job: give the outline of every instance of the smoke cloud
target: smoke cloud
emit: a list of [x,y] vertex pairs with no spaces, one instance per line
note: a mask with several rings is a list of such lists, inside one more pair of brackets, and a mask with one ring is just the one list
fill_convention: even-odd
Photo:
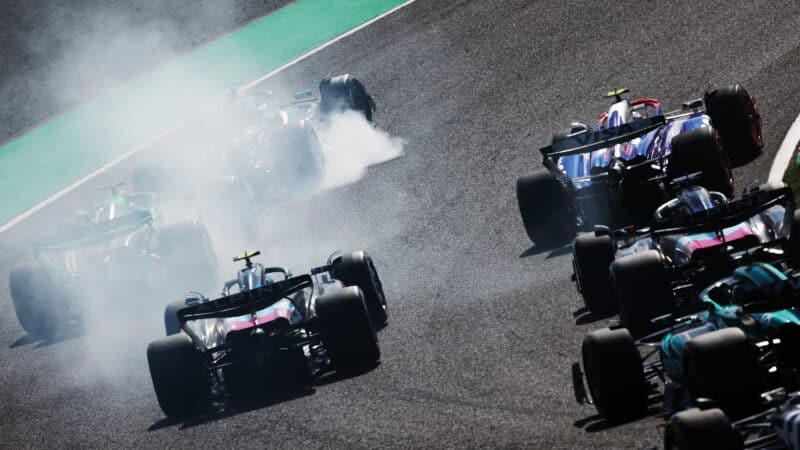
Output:
[[[164,219],[160,227],[192,220],[203,222],[211,237],[221,273],[208,297],[217,297],[223,280],[234,277],[237,266],[230,259],[244,250],[263,250],[262,262],[269,265],[286,265],[298,274],[325,262],[324,256],[337,249],[358,250],[347,246],[369,244],[365,237],[371,230],[341,217],[352,199],[341,194],[341,187],[358,182],[370,167],[402,156],[404,141],[367,122],[361,114],[350,112],[333,115],[321,121],[312,118],[305,126],[314,128],[321,144],[321,163],[310,161],[305,142],[281,140],[283,127],[274,124],[283,117],[277,107],[293,100],[276,96],[267,100],[267,111],[249,109],[241,104],[242,97],[231,97],[199,114],[195,114],[180,127],[101,177],[102,183],[89,181],[99,187],[107,182],[125,181],[127,192],[138,187],[158,192],[158,207]],[[111,289],[87,276],[77,287],[85,336],[64,344],[63,361],[65,376],[88,389],[97,383],[123,384],[144,365],[146,344],[164,334],[162,317],[164,305],[181,297],[173,287],[189,284],[184,280],[170,280],[169,286],[145,283]],[[185,40],[197,39],[175,22],[138,23],[124,12],[99,7],[88,21],[102,33],[85,35],[71,42],[65,57],[52,64],[53,73],[41,87],[62,105],[102,92],[126,77],[121,69],[131,59],[153,63],[167,60],[187,47]],[[217,98],[234,88],[205,77],[203,73],[187,68],[175,71],[174,83],[151,91],[147,97],[130,98],[103,111],[105,128],[85,130],[87,142],[99,139],[113,144],[154,126],[163,110],[182,111],[198,97]],[[199,2],[208,9],[197,15],[215,18],[208,29],[219,29],[238,20],[225,14],[236,9],[231,2]],[[30,230],[41,230],[32,237],[39,239],[54,228],[51,224],[68,222],[73,215],[52,207],[53,213],[38,214]],[[91,211],[94,205],[110,193],[82,188],[81,208]],[[400,215],[399,206],[382,206],[383,233],[391,233],[393,220]],[[308,86],[273,86],[266,83],[273,92],[295,92]],[[135,173],[153,174],[149,187],[131,177]],[[320,233],[320,223],[331,223],[336,232]],[[50,32],[66,38],[68,31],[54,27]],[[382,185],[378,188],[397,193],[402,187]],[[97,249],[97,258],[106,258],[102,249]],[[99,40],[113,30],[111,39]],[[109,152],[105,161],[118,156]],[[131,266],[129,272],[134,273],[141,268]],[[320,80],[307,80],[313,87]],[[69,90],[70,83],[82,88]],[[369,80],[362,80],[369,91]]]

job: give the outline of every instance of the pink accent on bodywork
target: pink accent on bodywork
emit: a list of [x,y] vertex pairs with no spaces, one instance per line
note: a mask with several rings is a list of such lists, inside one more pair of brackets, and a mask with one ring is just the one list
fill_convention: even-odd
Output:
[[224,330],[226,334],[232,331],[237,331],[252,328],[258,325],[262,325],[279,319],[284,319],[288,322],[291,322],[293,310],[290,306],[286,305],[271,307],[271,310],[261,317],[256,316],[256,318],[231,320],[227,321],[224,326]]
[[[693,240],[687,244],[687,249],[690,254],[699,249],[707,248],[723,244],[723,240],[717,237],[706,239],[699,239]],[[749,236],[753,236],[754,234],[748,224],[740,224],[737,228],[729,232],[724,232],[724,241],[727,242],[735,241]]]

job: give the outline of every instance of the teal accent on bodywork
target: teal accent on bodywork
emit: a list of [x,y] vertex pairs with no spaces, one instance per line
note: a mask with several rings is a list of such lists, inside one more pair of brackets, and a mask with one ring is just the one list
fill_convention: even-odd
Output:
[[231,88],[254,80],[334,38],[402,4],[406,0],[298,0],[284,7],[161,65],[150,72],[142,75],[51,120],[0,146],[0,188],[4,194],[0,199],[0,223],[6,222],[84,176],[139,145],[151,139],[167,128],[224,96]]
[[792,323],[790,324],[800,325],[800,319],[798,316],[798,312],[795,308],[790,310],[782,310],[769,313],[757,314],[752,315],[754,318],[761,323],[761,325],[768,329],[779,329],[783,326]]
[[787,280],[786,276],[771,265],[762,263],[747,266],[739,267],[734,271],[734,277],[738,277],[748,279],[757,288],[771,286],[778,282]]
[[154,216],[148,211],[138,211],[112,220],[56,234],[33,243],[34,256],[43,251],[60,250],[95,244],[126,235],[144,226],[154,224]]
[[767,339],[788,324],[800,325],[800,311],[796,309],[787,309],[763,313],[746,314],[742,309],[741,305],[729,297],[730,304],[721,304],[711,299],[710,292],[715,288],[738,283],[750,285],[749,292],[762,290],[767,297],[772,287],[789,279],[785,274],[770,264],[760,263],[736,268],[732,276],[711,285],[701,293],[701,301],[708,305],[708,311],[697,314],[693,319],[681,324],[679,328],[669,332],[661,339],[659,354],[665,371],[670,379],[680,383],[684,379],[683,354],[687,342],[694,337],[717,330],[734,326],[744,331],[748,341],[754,344]]

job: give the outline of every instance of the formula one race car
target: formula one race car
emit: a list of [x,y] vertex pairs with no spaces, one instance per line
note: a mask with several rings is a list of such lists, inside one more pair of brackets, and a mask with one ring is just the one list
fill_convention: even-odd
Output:
[[[732,275],[707,287],[699,296],[708,310],[694,315],[668,315],[656,320],[663,330],[636,341],[626,328],[603,329],[592,332],[583,340],[582,351],[583,367],[590,394],[586,393],[579,362],[573,365],[573,384],[580,403],[593,403],[602,417],[613,418],[636,416],[646,409],[650,395],[658,392],[658,379],[664,383],[663,404],[667,411],[679,411],[703,399],[709,399],[728,412],[740,414],[758,407],[760,393],[775,387],[798,389],[800,357],[800,273],[784,273],[768,263],[757,263],[737,268]],[[647,350],[644,356],[639,352],[640,347]]]
[[[200,124],[195,131],[196,144],[184,146],[190,154],[175,155],[176,149],[166,153],[179,157],[174,161],[160,162],[159,167],[140,167],[133,171],[132,182],[136,190],[153,192],[188,191],[201,194],[201,198],[223,197],[225,203],[238,202],[238,207],[289,200],[293,195],[310,193],[322,182],[325,160],[323,148],[326,123],[335,114],[351,110],[371,123],[376,103],[358,79],[349,74],[325,77],[319,84],[319,97],[314,97],[310,90],[298,91],[291,102],[279,103],[269,90],[238,90],[225,102],[202,116]],[[178,167],[181,172],[195,177],[178,176],[162,167]],[[189,186],[174,186],[185,181],[191,181]]]
[[573,123],[569,130],[555,135],[550,145],[541,149],[545,169],[517,179],[517,197],[520,211],[527,234],[537,245],[549,246],[567,243],[578,229],[600,223],[617,227],[648,220],[657,205],[667,200],[664,189],[671,179],[696,172],[703,172],[702,186],[729,196],[733,193],[731,161],[740,164],[755,158],[761,152],[763,145],[760,116],[754,102],[743,87],[736,85],[707,92],[703,100],[697,100],[684,104],[681,110],[662,114],[659,101],[647,98],[630,100],[623,98],[626,89],[611,90],[606,96],[615,100],[608,111],[602,114],[595,127],[582,123]]
[[31,335],[43,338],[50,338],[81,322],[84,310],[84,301],[88,291],[113,294],[114,299],[128,291],[140,292],[145,287],[185,289],[198,283],[214,283],[217,276],[217,262],[212,243],[203,225],[196,220],[164,226],[160,221],[155,196],[147,193],[126,193],[121,191],[119,183],[110,187],[110,196],[91,213],[79,211],[73,220],[62,225],[57,233],[33,243],[33,252],[37,262],[16,267],[10,274],[9,289],[18,320],[23,328]]
[[800,255],[800,212],[796,213],[792,190],[782,183],[767,183],[748,186],[741,200],[729,201],[723,193],[707,191],[704,187],[691,186],[680,189],[676,197],[657,208],[653,225],[644,229],[628,228],[611,232],[607,227],[597,227],[593,233],[581,233],[573,243],[573,257],[574,279],[587,307],[594,313],[619,313],[622,324],[636,336],[650,332],[652,318],[675,311],[677,307],[689,308],[698,306],[696,285],[702,287],[731,273],[736,266],[755,261],[768,261],[774,264],[797,265]]
[[800,442],[800,429],[797,422],[800,417],[800,391],[787,394],[785,389],[780,388],[762,394],[765,409],[759,413],[733,421],[720,408],[692,408],[673,415],[664,431],[664,446],[666,450],[688,450],[713,448],[740,449],[797,449]]
[[250,260],[260,252],[242,254],[233,260],[246,262],[235,278],[225,284],[222,297],[213,301],[200,295],[169,305],[164,313],[167,336],[150,344],[146,353],[158,402],[167,416],[188,416],[200,413],[210,405],[214,395],[225,393],[230,397],[239,398],[282,389],[295,389],[311,385],[314,376],[332,369],[345,372],[369,367],[377,362],[380,356],[376,330],[387,324],[386,302],[381,283],[371,259],[363,250],[330,259],[326,265],[311,269],[309,275],[292,276],[285,268],[265,267]]

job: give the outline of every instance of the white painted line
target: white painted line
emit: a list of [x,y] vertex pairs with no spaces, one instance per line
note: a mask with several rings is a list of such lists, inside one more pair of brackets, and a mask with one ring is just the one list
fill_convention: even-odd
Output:
[[[148,147],[181,127],[202,111],[219,104],[225,100],[222,98],[168,127],[149,140],[136,146],[120,156],[47,198],[4,224],[0,228],[0,233],[4,232],[18,224],[45,207],[59,199],[86,182],[116,165],[128,159],[143,149]],[[241,88],[240,92],[244,92],[250,89],[280,72],[302,61],[341,40],[361,30],[395,12],[415,2],[417,0],[409,0],[338,36],[316,47],[295,59],[260,77]]]
[[790,163],[800,141],[800,114],[794,121],[782,142],[772,164],[769,174],[768,181],[781,181]]
[[187,123],[189,120],[189,117],[178,122],[163,130],[150,140],[138,145],[122,155],[104,165],[49,197],[7,222],[0,227],[0,233],[4,232],[18,224],[48,205],[52,203],[78,187],[92,178],[106,171],[112,167],[129,158],[143,149],[151,145]]
[[349,36],[395,12],[415,2],[417,0],[409,0],[356,27],[338,36],[331,40],[326,42],[304,54],[293,60],[257,79],[243,87],[241,91],[246,91],[258,84],[280,72],[315,54],[333,44]]

